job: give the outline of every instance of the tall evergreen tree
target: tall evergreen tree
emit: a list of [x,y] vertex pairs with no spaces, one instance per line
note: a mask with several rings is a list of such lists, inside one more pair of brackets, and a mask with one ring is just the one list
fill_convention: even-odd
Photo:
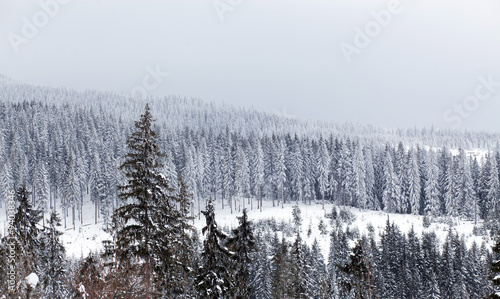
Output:
[[291,270],[291,262],[290,258],[289,245],[283,237],[281,242],[277,241],[277,236],[275,236],[275,244],[274,253],[272,257],[272,266],[271,273],[273,290],[272,293],[272,298],[289,298],[293,296],[293,287],[291,284],[292,275]]
[[435,154],[432,150],[428,152],[427,171],[427,178],[424,190],[425,192],[425,197],[426,197],[424,210],[426,215],[431,215],[435,217],[441,215],[441,207],[439,199],[439,187],[438,183],[439,175],[439,171],[437,163]]
[[493,247],[492,248],[492,260],[490,264],[490,268],[491,274],[488,279],[491,280],[492,289],[490,295],[486,298],[493,299],[500,299],[500,237],[497,237],[497,239]]
[[487,157],[490,162],[490,171],[488,179],[488,185],[487,192],[486,196],[487,202],[488,219],[496,222],[500,217],[500,187],[499,172],[497,162],[495,156],[492,154]]
[[348,283],[348,274],[341,270],[342,266],[347,265],[349,258],[349,247],[347,235],[340,229],[331,233],[330,238],[330,245],[327,269],[328,269],[328,276],[329,296],[333,298],[338,298],[342,296],[342,286]]
[[203,298],[224,298],[233,295],[234,283],[231,278],[229,270],[229,261],[233,258],[234,254],[229,251],[224,244],[227,240],[227,235],[220,231],[215,220],[215,214],[213,202],[210,198],[206,210],[202,212],[206,219],[206,225],[202,231],[205,235],[205,239],[203,243],[203,250],[201,254],[202,264],[198,271],[195,283],[199,295]]
[[421,181],[419,169],[417,156],[415,150],[412,148],[408,154],[407,182],[408,182],[407,194],[412,214],[417,215],[420,213],[421,186],[420,183]]
[[257,197],[258,201],[258,206],[262,212],[262,187],[264,184],[264,155],[261,144],[260,140],[256,139],[255,142],[255,151],[251,157],[250,170],[250,177],[251,183],[250,187],[253,189],[253,194]]
[[459,156],[459,166],[460,170],[458,180],[459,187],[458,192],[460,204],[460,216],[465,219],[470,220],[474,219],[476,214],[475,207],[476,194],[474,190],[474,184],[471,173],[470,164],[469,158],[466,157],[465,152],[461,149]]
[[179,217],[176,235],[177,237],[172,245],[173,247],[172,253],[178,257],[172,265],[172,273],[167,284],[171,294],[178,296],[182,294],[185,298],[192,293],[193,276],[194,274],[193,266],[195,261],[196,249],[193,243],[192,236],[196,234],[195,227],[188,223],[195,218],[189,216],[192,203],[192,194],[188,192],[188,187],[181,173],[178,182],[178,192],[176,197],[178,201],[179,209]]
[[240,203],[243,202],[243,207],[245,207],[245,198],[249,195],[250,189],[250,172],[247,155],[241,147],[238,147],[236,151],[235,164],[234,168],[235,172],[235,186],[236,195],[240,197]]
[[352,251],[351,255],[349,256],[350,260],[347,264],[342,266],[342,270],[349,275],[350,279],[343,286],[345,294],[346,293],[354,292],[356,298],[362,299],[365,298],[371,298],[372,290],[373,287],[371,283],[373,275],[370,270],[370,265],[369,265],[363,250],[363,240],[359,239],[356,244]]
[[65,249],[60,240],[60,237],[63,233],[57,228],[61,226],[60,219],[55,211],[53,211],[48,222],[42,237],[42,251],[40,257],[40,266],[42,274],[41,280],[41,284],[45,291],[44,292],[46,298],[52,298],[57,299],[67,298],[64,281],[66,277],[66,270]]
[[384,181],[384,188],[382,198],[383,203],[385,211],[389,213],[395,213],[397,209],[397,204],[400,200],[401,194],[400,185],[398,184],[398,180],[394,169],[390,151],[386,150],[384,157],[383,171]]
[[320,139],[319,147],[317,156],[316,169],[318,185],[322,200],[322,208],[324,209],[325,194],[327,190],[329,173],[328,173],[330,162],[330,156],[327,149],[326,145],[323,139]]
[[17,263],[21,271],[15,274],[21,275],[21,279],[33,272],[38,272],[38,258],[40,255],[40,240],[42,231],[39,226],[42,219],[42,211],[34,208],[31,203],[30,194],[23,183],[16,191],[15,199],[18,205],[17,211],[14,217],[13,232],[15,240],[18,242],[18,251],[16,255],[19,259]]
[[113,216],[113,220],[117,251],[118,255],[121,260],[137,257],[144,261],[144,268],[145,298],[150,298],[154,292],[161,292],[162,285],[170,279],[165,273],[170,273],[169,268],[174,262],[175,253],[172,251],[177,238],[176,234],[180,225],[179,213],[176,209],[176,198],[170,194],[173,190],[165,176],[161,172],[163,166],[161,160],[164,156],[158,145],[158,136],[152,127],[153,119],[148,105],[146,105],[145,111],[140,120],[135,122],[135,130],[129,137],[127,141],[129,151],[125,157],[125,161],[120,167],[124,172],[127,179],[124,185],[119,186],[120,198],[127,203],[116,210]]
[[251,298],[264,299],[271,298],[272,287],[271,270],[271,262],[269,258],[271,254],[269,250],[268,242],[263,238],[257,238],[256,247],[256,251],[254,251],[252,255],[253,257],[251,281],[252,291]]
[[234,269],[233,274],[235,285],[235,293],[234,291],[235,298],[249,298],[252,291],[250,281],[251,279],[250,275],[251,255],[255,248],[255,237],[254,239],[252,224],[248,219],[247,210],[243,208],[243,212],[242,216],[238,217],[239,226],[232,231],[233,235],[228,241],[228,247],[234,254],[235,269]]
[[457,187],[458,183],[456,178],[457,176],[457,168],[458,164],[455,157],[450,160],[446,174],[444,184],[445,184],[444,191],[444,197],[446,210],[446,214],[453,217],[457,217],[459,214],[458,196]]
[[323,255],[321,253],[318,241],[315,239],[311,248],[310,253],[307,258],[307,263],[309,271],[308,276],[308,298],[323,298],[327,296],[327,274]]
[[292,246],[290,254],[291,262],[291,278],[292,294],[293,298],[308,298],[308,295],[311,293],[310,280],[309,274],[311,273],[311,269],[309,269],[307,262],[305,249],[299,232],[297,232],[296,239]]
[[356,199],[357,203],[359,209],[366,209],[367,198],[366,181],[366,171],[362,148],[361,144],[358,144],[355,149],[354,154],[352,167],[353,171],[353,192]]

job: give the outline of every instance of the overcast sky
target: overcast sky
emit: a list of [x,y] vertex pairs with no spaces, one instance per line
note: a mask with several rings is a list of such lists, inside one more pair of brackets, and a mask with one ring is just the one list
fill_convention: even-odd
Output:
[[399,1],[373,0],[338,0],[322,1],[300,0],[177,0],[153,1],[59,0],[28,1],[24,0],[0,0],[0,74],[25,82],[82,89],[110,90],[125,94],[145,92],[156,95],[180,95],[245,106],[307,118],[378,125],[388,127],[431,127],[500,131],[500,0],[403,0]]

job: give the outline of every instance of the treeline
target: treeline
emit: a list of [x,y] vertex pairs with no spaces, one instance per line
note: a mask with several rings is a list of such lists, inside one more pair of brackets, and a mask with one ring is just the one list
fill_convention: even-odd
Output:
[[[500,196],[499,169],[500,156],[497,148],[478,152],[469,152],[464,150],[432,149],[421,146],[408,146],[401,142],[382,144],[359,138],[343,138],[333,135],[314,137],[306,135],[279,134],[263,135],[234,131],[221,124],[222,129],[195,130],[188,128],[171,130],[155,125],[160,134],[159,144],[167,155],[163,173],[173,182],[182,172],[196,205],[192,205],[192,215],[199,215],[209,197],[224,208],[240,210],[245,207],[252,209],[261,208],[263,200],[280,206],[285,203],[327,201],[341,205],[391,212],[439,216],[448,215],[465,219],[492,219],[498,215],[498,200]],[[123,162],[127,137],[131,130],[130,124],[104,111],[70,106],[49,106],[34,102],[24,102],[19,104],[0,104],[0,204],[5,203],[9,190],[15,190],[23,181],[31,193],[33,203],[45,211],[60,209],[64,226],[68,227],[83,219],[81,205],[86,194],[90,194],[90,198],[95,205],[95,219],[110,224],[112,212],[119,206],[116,187],[124,182],[124,177],[117,167]]]
[[238,107],[178,96],[156,97],[148,97],[144,99],[138,99],[114,93],[90,90],[82,92],[60,87],[37,86],[15,82],[0,75],[0,101],[7,104],[17,104],[25,102],[39,102],[52,107],[63,107],[67,105],[75,109],[92,110],[96,112],[102,111],[128,124],[137,119],[137,111],[141,111],[147,102],[155,112],[158,126],[169,131],[176,131],[188,128],[195,131],[211,131],[215,134],[223,133],[228,126],[231,132],[235,132],[247,139],[252,134],[260,137],[264,136],[294,134],[305,135],[317,139],[321,136],[327,136],[331,134],[340,139],[354,138],[381,145],[386,143],[395,144],[400,141],[409,146],[423,144],[433,147],[462,148],[467,149],[495,147],[500,134],[489,132],[474,132],[446,129],[426,128],[390,129],[373,126],[350,123],[338,123],[334,121],[327,121],[307,120],[279,114],[263,112],[252,108]]

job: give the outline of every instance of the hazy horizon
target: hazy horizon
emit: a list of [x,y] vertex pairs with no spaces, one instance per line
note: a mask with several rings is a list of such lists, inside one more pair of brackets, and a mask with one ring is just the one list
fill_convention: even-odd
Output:
[[124,94],[179,95],[312,119],[367,124],[390,128],[436,127],[499,132],[500,120],[496,112],[500,111],[500,2],[482,0],[472,3],[465,1],[329,1],[307,2],[303,0],[241,1],[232,0],[200,1],[55,1],[14,1],[0,0],[0,74],[26,83],[68,87],[78,90],[93,89],[111,91]]

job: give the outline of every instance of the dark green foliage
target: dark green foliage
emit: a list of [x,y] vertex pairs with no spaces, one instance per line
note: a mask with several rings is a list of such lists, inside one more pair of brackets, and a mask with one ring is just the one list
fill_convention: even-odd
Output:
[[189,222],[193,220],[193,217],[189,217],[192,200],[192,194],[188,193],[188,188],[181,173],[179,177],[178,186],[179,191],[177,195],[179,206],[179,218],[178,220],[180,225],[176,240],[173,244],[173,251],[179,256],[177,261],[172,264],[172,274],[168,281],[168,288],[172,290],[171,293],[178,295],[176,296],[182,295],[185,297],[193,293],[193,280],[194,272],[193,267],[196,260],[196,253],[197,239],[193,240],[193,236],[197,236],[195,229]]
[[296,227],[296,229],[299,229],[302,223],[302,219],[300,207],[299,207],[297,203],[293,208],[292,213],[294,224]]
[[289,246],[284,238],[279,242],[276,235],[274,241],[275,245],[274,252],[272,259],[272,268],[271,273],[273,290],[272,294],[272,298],[290,298],[293,294],[293,287],[291,284],[292,275],[291,270],[291,259],[289,251]]
[[349,259],[349,249],[348,240],[346,234],[342,230],[331,232],[330,239],[330,252],[328,262],[328,293],[331,297],[336,298],[341,297],[341,286],[347,283],[348,277],[346,273],[341,270],[342,266],[346,265]]
[[257,250],[252,253],[253,259],[251,270],[252,270],[251,276],[252,278],[251,282],[252,290],[252,298],[264,299],[271,298],[272,285],[271,280],[271,263],[268,256],[270,256],[268,242],[265,238],[257,238],[256,249]]
[[202,212],[206,219],[206,225],[201,232],[206,236],[203,245],[203,250],[201,254],[201,264],[195,282],[196,289],[200,297],[205,298],[225,298],[233,295],[234,290],[234,283],[229,272],[230,260],[234,258],[234,253],[230,252],[224,245],[227,240],[227,236],[218,229],[215,219],[215,213],[212,199],[209,199],[206,210]]
[[16,190],[15,199],[17,206],[17,210],[14,216],[14,221],[9,231],[9,238],[7,238],[9,244],[7,248],[10,252],[13,248],[15,253],[13,259],[10,264],[15,266],[15,279],[18,296],[27,296],[28,291],[32,297],[41,296],[39,287],[34,290],[27,290],[25,284],[21,283],[30,273],[35,273],[40,277],[41,270],[39,266],[39,258],[42,251],[40,240],[42,236],[42,230],[40,229],[42,217],[42,211],[34,208],[31,203],[30,197],[31,193],[26,188],[24,183]]
[[161,172],[163,166],[161,160],[166,156],[160,150],[158,142],[158,136],[152,127],[153,118],[148,105],[146,105],[145,111],[140,120],[135,122],[135,129],[128,138],[127,145],[129,149],[124,162],[120,167],[124,172],[126,177],[126,183],[119,187],[120,192],[119,196],[127,203],[114,211],[113,220],[118,258],[122,261],[135,257],[141,258],[144,262],[144,273],[146,288],[146,297],[150,298],[152,290],[158,293],[169,294],[176,291],[170,283],[176,275],[175,269],[178,263],[183,264],[178,260],[180,255],[176,254],[180,247],[182,237],[185,233],[185,215],[177,209],[178,198],[172,195],[173,190],[168,180]]
[[490,264],[491,275],[489,277],[490,281],[491,279],[492,290],[490,294],[487,298],[492,299],[499,299],[500,297],[500,237],[497,237],[496,243],[495,244],[492,248],[492,256],[493,256],[492,260]]
[[255,249],[255,237],[254,239],[252,224],[248,219],[247,210],[243,208],[243,215],[238,218],[239,222],[239,226],[232,231],[233,236],[228,241],[228,247],[234,254],[234,259],[235,267],[233,274],[236,289],[235,294],[235,298],[248,298],[251,293],[250,274],[251,258],[251,254]]
[[300,233],[297,233],[296,239],[292,246],[290,254],[291,277],[292,297],[295,298],[307,298],[310,293],[310,283],[308,275],[310,272],[309,265],[307,264],[305,248],[301,238]]
[[350,257],[350,261],[345,265],[341,267],[342,271],[349,275],[350,280],[343,282],[342,288],[344,289],[342,293],[347,294],[351,292],[355,292],[355,298],[363,299],[366,298],[371,298],[372,289],[373,287],[372,285],[373,275],[370,270],[371,264],[370,266],[368,262],[365,254],[363,250],[364,244],[363,239],[359,239],[352,251]]
[[66,290],[64,281],[66,277],[66,270],[65,249],[60,240],[61,233],[58,229],[61,225],[60,221],[61,221],[56,212],[52,212],[47,226],[44,230],[42,241],[42,250],[40,258],[40,267],[43,273],[41,280],[42,287],[45,289],[45,296],[48,298],[58,299],[59,298],[66,298]]
[[20,263],[18,264],[26,275],[26,276],[30,273],[37,271],[37,258],[39,255],[41,230],[38,226],[42,218],[42,211],[33,208],[30,199],[31,193],[26,189],[26,185],[23,184],[16,192],[15,200],[18,202],[18,208],[14,217],[13,234],[19,246],[19,251]]
[[308,277],[308,281],[309,289],[308,296],[311,298],[324,298],[327,294],[328,291],[327,274],[324,257],[321,253],[318,241],[315,239],[307,257],[307,263],[309,271]]

